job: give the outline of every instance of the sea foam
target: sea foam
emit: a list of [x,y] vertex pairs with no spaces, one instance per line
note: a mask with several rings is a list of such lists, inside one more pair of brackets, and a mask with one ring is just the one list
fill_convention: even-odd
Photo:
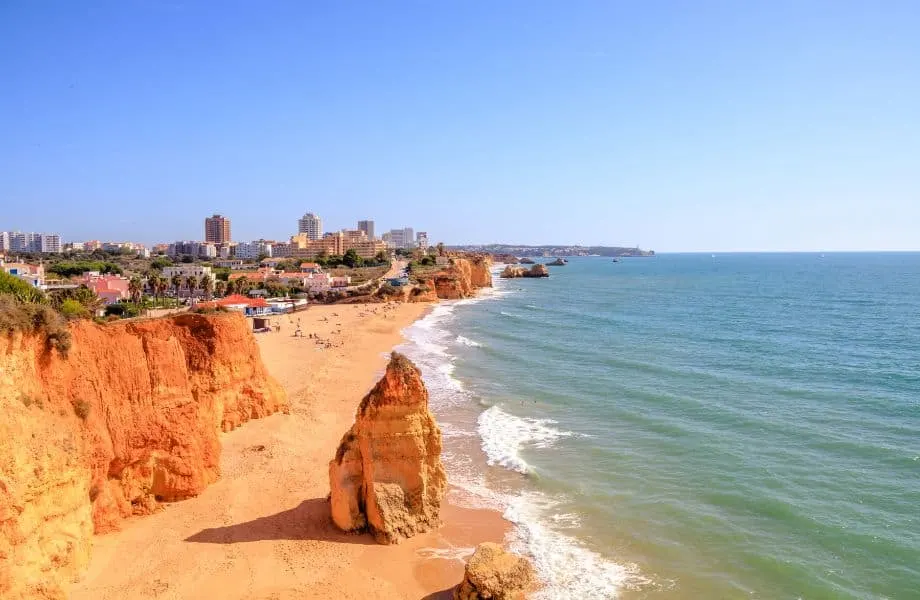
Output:
[[525,447],[540,448],[550,448],[558,439],[575,435],[574,433],[557,429],[551,426],[557,423],[550,419],[538,419],[519,417],[506,412],[497,406],[493,406],[479,415],[478,422],[478,430],[482,440],[482,449],[486,453],[488,465],[499,465],[524,474],[531,472],[532,468],[519,454]]

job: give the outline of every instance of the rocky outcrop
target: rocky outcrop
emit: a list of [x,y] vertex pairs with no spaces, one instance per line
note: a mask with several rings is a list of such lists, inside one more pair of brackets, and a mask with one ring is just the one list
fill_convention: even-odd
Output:
[[520,261],[521,264],[533,265],[536,262],[534,260],[528,257],[523,257]]
[[391,544],[436,527],[439,522],[440,505],[446,489],[446,476],[441,460],[441,433],[428,408],[428,394],[419,371],[406,357],[394,352],[383,377],[362,401],[357,411],[354,425],[344,436],[329,467],[331,516],[335,524],[344,531],[353,532],[369,530],[380,544]]
[[553,262],[545,263],[549,266],[566,266],[567,264],[567,260],[563,258],[559,257],[560,258],[556,258]]
[[497,543],[482,543],[477,548],[466,566],[464,579],[454,592],[454,600],[523,600],[527,591],[531,589],[534,583],[534,574],[532,566],[526,559],[515,554],[504,551]]
[[450,266],[434,275],[433,284],[439,299],[459,299],[473,297],[480,288],[492,287],[491,257],[486,255],[452,256]]
[[549,277],[549,271],[545,265],[541,264],[536,264],[529,269],[524,268],[526,267],[508,265],[501,273],[500,277],[505,279],[514,278],[532,278]]
[[287,409],[284,391],[266,372],[248,322],[239,314],[186,315],[99,325],[84,320],[71,326],[72,345],[66,359],[48,349],[42,338],[19,334],[0,336],[0,534],[0,598],[62,598],[65,587],[89,561],[91,534],[115,530],[124,517],[152,512],[158,503],[194,496],[219,477],[220,430],[229,431],[247,420]]

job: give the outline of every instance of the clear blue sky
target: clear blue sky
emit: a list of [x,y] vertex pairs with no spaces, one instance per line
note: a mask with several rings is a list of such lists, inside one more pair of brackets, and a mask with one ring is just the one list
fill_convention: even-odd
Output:
[[920,2],[770,1],[678,2],[502,0],[197,2],[189,0],[5,0],[0,12],[0,229],[57,230],[66,239],[132,239],[146,242],[202,238],[202,219],[215,210],[233,218],[233,239],[288,237],[303,211],[320,213],[328,230],[373,217],[379,230],[410,225],[448,243],[475,242],[626,244],[666,251],[920,249]]

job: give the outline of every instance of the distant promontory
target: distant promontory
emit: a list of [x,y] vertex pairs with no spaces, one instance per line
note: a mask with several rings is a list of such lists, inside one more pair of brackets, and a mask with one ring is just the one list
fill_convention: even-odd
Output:
[[489,245],[479,245],[451,246],[451,250],[470,252],[490,253],[494,255],[512,255],[518,257],[546,257],[579,256],[630,257],[650,257],[655,255],[654,250],[644,250],[637,247],[562,245],[542,245],[538,246],[499,244],[491,244]]

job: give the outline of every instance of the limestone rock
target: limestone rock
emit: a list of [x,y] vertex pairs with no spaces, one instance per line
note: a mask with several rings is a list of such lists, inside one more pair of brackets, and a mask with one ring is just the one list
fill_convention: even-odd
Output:
[[464,579],[454,592],[454,600],[523,600],[527,591],[534,585],[534,575],[532,566],[528,560],[515,554],[504,551],[500,545],[488,542],[480,544],[466,566]]
[[194,496],[219,477],[219,429],[229,430],[252,418],[287,409],[285,392],[266,372],[248,322],[240,314],[188,315],[98,325],[85,320],[71,325],[72,345],[67,358],[49,350],[39,337],[19,334],[0,335],[0,522],[0,598],[64,598],[67,583],[77,577],[89,560],[92,534],[117,529],[123,517],[151,512],[159,503]]
[[535,264],[530,269],[520,266],[509,265],[501,272],[500,277],[505,279],[512,278],[532,278],[549,277],[549,271],[545,265],[541,264]]
[[434,275],[433,282],[437,297],[441,299],[459,299],[473,297],[480,288],[492,287],[491,257],[486,255],[452,256],[450,266]]
[[441,433],[428,408],[428,394],[418,369],[404,356],[394,352],[383,377],[362,401],[357,411],[355,423],[342,439],[335,455],[329,466],[331,515],[334,522],[341,530],[352,532],[370,530],[379,543],[390,544],[434,528],[439,524],[440,505],[446,489],[446,476],[441,460]]

